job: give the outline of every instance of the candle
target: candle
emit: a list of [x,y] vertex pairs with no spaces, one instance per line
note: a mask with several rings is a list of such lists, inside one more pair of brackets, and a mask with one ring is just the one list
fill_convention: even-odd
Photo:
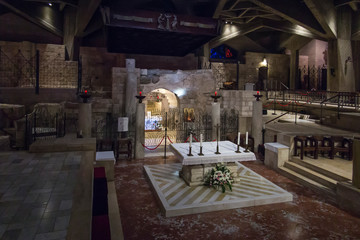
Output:
[[259,95],[259,91],[257,91],[257,95]]
[[248,145],[248,132],[246,132],[246,140],[245,144]]
[[217,91],[215,91],[215,96],[217,96]]
[[87,94],[87,90],[83,91],[86,93],[84,94]]
[[142,96],[142,92],[140,90],[139,95],[140,96]]
[[200,147],[202,147],[202,142],[203,138],[202,140],[203,136],[204,135],[200,134]]
[[238,132],[237,145],[240,145],[240,132]]
[[189,147],[191,147],[192,139],[192,134],[190,134],[190,136]]

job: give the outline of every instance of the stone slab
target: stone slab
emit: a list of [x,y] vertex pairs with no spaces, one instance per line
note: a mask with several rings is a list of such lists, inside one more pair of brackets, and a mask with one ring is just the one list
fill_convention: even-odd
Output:
[[240,177],[240,182],[233,184],[233,192],[227,191],[223,193],[219,190],[205,186],[198,186],[190,187],[179,176],[179,172],[182,168],[182,164],[178,163],[171,164],[149,165],[144,166],[145,171],[155,192],[155,194],[159,201],[163,214],[167,217],[177,216],[230,209],[246,207],[276,203],[292,201],[293,197],[290,193],[279,187],[240,163],[237,162],[238,167],[237,171]]
[[240,153],[236,153],[237,145],[229,141],[219,141],[219,152],[222,154],[215,154],[216,150],[217,142],[203,142],[203,156],[199,156],[198,153],[200,153],[200,143],[192,143],[192,152],[193,156],[187,156],[189,149],[189,143],[175,143],[170,145],[170,149],[177,157],[181,161],[183,165],[190,165],[205,164],[225,162],[250,161],[256,160],[256,155],[252,152],[245,152],[244,153],[245,149],[240,147]]

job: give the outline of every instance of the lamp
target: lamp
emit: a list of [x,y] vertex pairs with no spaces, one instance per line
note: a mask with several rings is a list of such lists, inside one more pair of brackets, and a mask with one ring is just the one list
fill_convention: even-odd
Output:
[[267,63],[268,65],[266,57],[264,57],[262,62],[260,64],[261,66],[266,67],[267,67]]

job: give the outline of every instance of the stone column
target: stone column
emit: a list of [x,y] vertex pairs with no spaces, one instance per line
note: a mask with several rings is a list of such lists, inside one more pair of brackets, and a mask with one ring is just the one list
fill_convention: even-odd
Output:
[[92,108],[91,103],[79,103],[78,130],[82,132],[82,136],[85,138],[89,138],[91,137],[92,119]]
[[353,174],[352,181],[353,185],[357,188],[360,188],[360,140],[355,139],[353,143]]
[[253,105],[252,122],[251,134],[254,139],[254,150],[256,153],[258,149],[258,145],[262,143],[262,131],[261,133],[263,123],[262,114],[262,101],[253,101]]
[[[220,128],[221,125],[220,120],[220,102],[213,102],[212,105],[212,138],[211,140],[217,139],[217,129],[216,127],[218,123]],[[219,130],[219,137],[221,136],[220,129]],[[220,139],[219,140],[220,142]]]
[[290,89],[297,89],[298,85],[297,79],[299,64],[299,50],[295,50],[293,49],[291,50],[290,61],[290,86],[289,84]]
[[145,136],[145,104],[143,103],[137,103],[136,108],[136,114],[135,133],[135,159],[140,159],[144,158],[144,147],[141,145],[144,144]]
[[135,59],[126,59],[127,78],[126,82],[125,103],[125,113],[126,115],[129,119],[129,131],[135,131],[135,122],[136,102],[137,102],[135,97],[137,94],[137,85],[138,87],[137,78],[137,73],[135,70]]

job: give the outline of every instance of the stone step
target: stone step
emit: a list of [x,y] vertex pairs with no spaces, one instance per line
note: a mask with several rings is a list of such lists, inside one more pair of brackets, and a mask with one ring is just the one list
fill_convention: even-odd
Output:
[[285,167],[279,167],[279,172],[283,175],[291,179],[300,184],[309,188],[322,195],[324,195],[329,198],[327,199],[329,200],[335,203],[336,203],[336,192],[333,190],[323,185],[292,170]]
[[334,190],[335,192],[336,188],[337,181],[321,174],[312,170],[302,166],[296,163],[292,162],[285,162],[285,167],[298,173],[304,176],[325,186]]
[[[317,166],[313,164],[306,162],[302,160],[297,157],[292,157],[289,162],[293,162],[307,168],[319,173],[332,179],[338,181],[351,181],[351,179],[349,179],[333,172],[327,170],[323,168]],[[315,159],[314,161],[316,161]]]

